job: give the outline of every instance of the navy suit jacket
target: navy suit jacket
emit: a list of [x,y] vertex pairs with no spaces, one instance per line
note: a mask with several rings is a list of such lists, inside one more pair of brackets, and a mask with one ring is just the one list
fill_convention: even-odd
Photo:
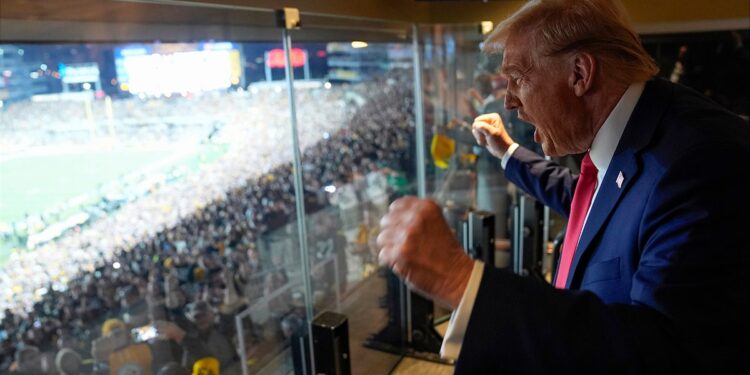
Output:
[[[750,354],[748,277],[750,231],[748,206],[750,163],[748,123],[691,90],[659,79],[648,82],[633,112],[604,177],[582,233],[567,282],[568,290],[557,290],[543,283],[486,266],[455,370],[457,374],[710,373],[747,373]],[[564,216],[568,215],[578,175],[525,149],[518,148],[506,166],[506,176],[525,191]],[[620,187],[616,182],[619,173],[625,177]]]

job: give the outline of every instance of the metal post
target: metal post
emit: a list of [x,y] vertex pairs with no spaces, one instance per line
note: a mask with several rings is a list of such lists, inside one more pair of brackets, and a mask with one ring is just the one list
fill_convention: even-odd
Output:
[[520,275],[523,275],[524,266],[525,246],[525,241],[524,237],[525,233],[525,212],[526,198],[524,194],[518,191],[518,203],[519,207],[518,211],[517,232],[517,259],[516,268],[515,272]]
[[248,89],[247,85],[245,71],[246,62],[246,58],[244,52],[244,48],[240,47],[238,51],[239,51],[240,57],[240,87],[244,90]]
[[237,332],[238,344],[238,348],[240,359],[242,365],[241,367],[243,375],[249,375],[249,370],[247,367],[247,353],[244,339],[242,319],[241,315],[235,315],[235,325]]
[[[300,255],[302,266],[304,291],[305,289],[304,298],[307,322],[309,344],[310,351],[313,348],[312,323],[314,317],[312,297],[311,278],[309,254],[307,244],[304,199],[304,187],[302,178],[301,157],[298,134],[295,95],[293,83],[294,80],[291,62],[291,40],[287,28],[282,28],[282,32],[285,61],[285,70],[288,89],[289,103],[291,118],[293,150],[293,170],[296,208],[300,250]],[[310,360],[312,371],[315,374],[315,369],[314,356],[310,355]]]
[[[307,369],[306,363],[305,352],[304,347],[305,347],[304,343],[304,339],[305,338],[301,337],[299,338],[300,352],[302,356],[301,360],[302,366],[302,373],[306,375]],[[311,355],[311,363],[314,357],[314,356]],[[311,326],[310,322],[307,326]],[[312,343],[312,339],[310,339],[311,344]],[[311,349],[312,351],[312,347],[310,347]],[[312,370],[313,372],[314,374],[314,370]]]
[[271,82],[272,80],[272,71],[270,66],[268,62],[269,57],[269,53],[265,51],[264,56],[264,69],[266,80],[266,82]]
[[425,142],[423,98],[421,66],[421,59],[418,36],[418,29],[416,24],[412,24],[413,36],[413,56],[414,78],[414,105],[416,132],[417,174],[417,192],[419,197],[423,198],[427,197],[426,186],[425,155]]
[[[547,250],[548,244],[550,240],[550,210],[549,206],[545,205],[543,209],[543,224],[542,247],[541,258],[542,264],[547,255]],[[551,160],[551,156],[545,156],[545,160]],[[541,271],[544,276],[544,268],[540,266]]]
[[[336,297],[336,311],[340,314],[342,314],[341,306],[341,302],[340,281],[341,283],[339,272],[339,264],[337,251],[335,251],[333,256],[334,270],[335,293]],[[345,252],[345,249],[340,250]]]
[[[406,343],[411,342],[411,316],[407,315],[407,311],[410,307],[410,301],[411,303],[410,294],[411,294],[408,288],[403,281],[400,281],[401,286],[397,289],[399,290],[400,322],[402,330],[401,340],[402,350]],[[404,331],[404,323],[408,324]]]
[[305,50],[303,51],[304,57],[304,63],[303,67],[304,75],[305,80],[310,80],[310,73],[309,60],[309,56],[308,52]]
[[[419,38],[417,25],[413,23],[412,30],[413,64],[414,78],[414,105],[416,141],[417,183],[417,194],[419,198],[427,198],[426,183],[424,135],[423,96],[421,70],[421,59],[419,47]],[[413,326],[411,310],[411,293],[407,293],[405,297],[406,306],[407,342],[412,342],[412,330]]]
[[519,237],[519,227],[520,209],[518,200],[518,196],[516,193],[516,202],[513,207],[512,235],[512,269],[514,273],[518,273],[520,253],[519,247],[521,239]]

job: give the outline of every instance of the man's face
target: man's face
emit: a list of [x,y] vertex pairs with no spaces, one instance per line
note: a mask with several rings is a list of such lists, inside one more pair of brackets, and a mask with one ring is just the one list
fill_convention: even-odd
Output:
[[541,145],[546,155],[559,156],[584,152],[588,149],[594,137],[589,127],[582,98],[575,95],[572,85],[574,78],[574,63],[569,56],[549,57],[534,53],[534,43],[529,35],[511,35],[506,42],[503,59],[502,72],[508,81],[505,105],[508,110],[517,109],[519,118],[535,126],[534,141]]

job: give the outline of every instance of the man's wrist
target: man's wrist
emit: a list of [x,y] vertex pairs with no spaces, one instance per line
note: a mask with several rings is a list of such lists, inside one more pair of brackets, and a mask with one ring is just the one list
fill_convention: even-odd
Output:
[[456,278],[455,285],[451,290],[446,301],[452,309],[456,309],[459,305],[462,299],[464,293],[469,282],[474,265],[474,261],[469,257],[464,254],[457,263],[455,272]]
[[503,152],[504,153],[506,153],[512,145],[516,143],[505,130],[501,135],[500,139],[502,140],[503,146],[502,144]]
[[515,151],[519,146],[519,144],[517,143],[513,143],[506,151],[502,156],[500,159],[501,159],[501,166],[504,170],[505,169],[509,160],[512,156]]
[[463,341],[467,331],[468,325],[477,296],[484,270],[484,263],[475,259],[469,280],[459,304],[453,311],[444,338],[440,353],[442,358],[449,359],[457,359],[460,354]]

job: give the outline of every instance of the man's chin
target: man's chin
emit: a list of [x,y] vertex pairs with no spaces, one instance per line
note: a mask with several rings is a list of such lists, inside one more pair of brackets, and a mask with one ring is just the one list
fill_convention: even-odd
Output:
[[549,147],[546,142],[545,142],[541,144],[542,149],[545,156],[555,157],[559,156],[561,156],[556,154],[556,150],[552,147]]
[[555,146],[551,142],[547,142],[543,141],[541,145],[543,151],[546,156],[555,157],[561,157],[578,154],[585,152],[586,150],[581,151],[570,149],[561,149]]
[[539,131],[535,127],[533,137],[534,142],[540,145],[545,155],[552,156],[556,156],[550,153],[555,151],[551,144],[547,140],[543,139]]
[[542,140],[541,142],[537,142],[540,144],[545,156],[556,157],[560,157],[568,155],[568,153],[562,152],[556,147],[551,142]]

